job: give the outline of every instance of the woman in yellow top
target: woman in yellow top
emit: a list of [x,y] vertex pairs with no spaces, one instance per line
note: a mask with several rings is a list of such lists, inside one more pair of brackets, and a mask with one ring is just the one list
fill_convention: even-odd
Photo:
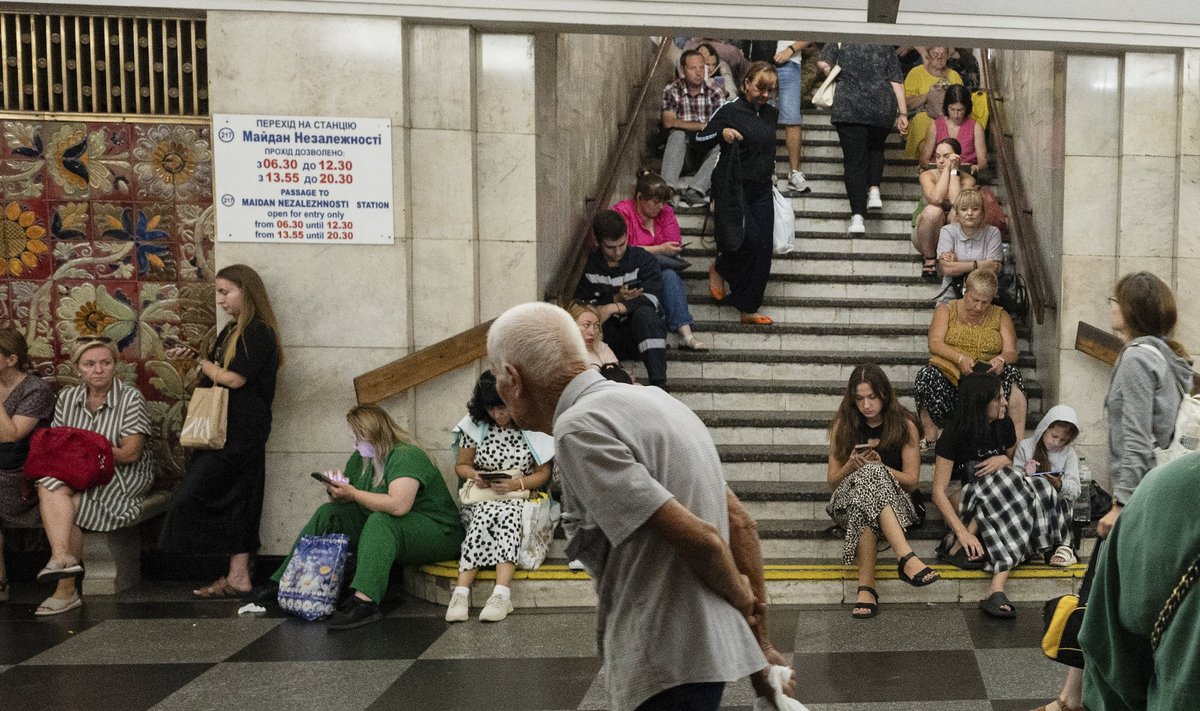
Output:
[[934,119],[942,116],[944,95],[947,88],[953,84],[963,85],[962,77],[954,70],[947,67],[947,62],[950,52],[950,47],[936,46],[929,47],[927,59],[922,65],[913,68],[905,78],[904,87],[908,110],[917,112],[910,118],[905,150],[905,158],[914,159],[922,154],[921,145],[924,141],[928,130]]
[[940,431],[955,413],[959,377],[974,372],[987,372],[1000,376],[1018,441],[1023,438],[1027,406],[1022,377],[1015,364],[1018,356],[1015,328],[1009,314],[991,302],[998,289],[997,277],[991,270],[980,268],[969,273],[965,280],[963,298],[939,305],[935,310],[928,334],[928,345],[931,356],[929,363],[918,371],[914,384],[915,398],[923,431],[922,450],[931,448]]

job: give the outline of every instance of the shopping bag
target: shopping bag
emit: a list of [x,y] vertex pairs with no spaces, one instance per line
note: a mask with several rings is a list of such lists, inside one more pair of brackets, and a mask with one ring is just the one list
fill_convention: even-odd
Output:
[[219,449],[224,447],[226,440],[228,408],[228,389],[215,386],[207,388],[196,388],[193,392],[180,433],[180,444],[185,447],[196,449]]
[[520,541],[516,563],[518,568],[529,570],[538,568],[544,560],[553,538],[553,531],[561,516],[561,506],[545,492],[540,493],[523,502]]
[[813,94],[812,102],[814,106],[827,109],[832,108],[835,98],[836,84],[836,80],[840,72],[840,63],[834,66],[829,73],[820,87]]
[[344,534],[329,534],[317,536],[302,536],[279,582],[278,602],[280,609],[310,622],[329,615],[335,610],[342,582],[349,547],[350,537]]
[[784,197],[777,188],[772,187],[774,214],[773,230],[774,254],[781,255],[792,252],[795,246],[795,215],[790,198]]

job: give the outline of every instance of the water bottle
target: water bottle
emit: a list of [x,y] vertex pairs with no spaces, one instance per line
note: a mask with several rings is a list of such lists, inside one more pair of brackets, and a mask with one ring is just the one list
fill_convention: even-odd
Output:
[[1090,521],[1091,517],[1090,502],[1090,493],[1091,473],[1084,457],[1080,457],[1079,469],[1080,481],[1080,493],[1075,501],[1073,505],[1073,521],[1077,523],[1086,524]]
[[1200,445],[1200,423],[1192,423],[1188,430],[1181,434],[1179,442],[1184,449],[1191,451],[1195,451]]
[[1002,262],[1001,260],[1002,267],[1007,267],[1010,263],[1009,251],[1010,247],[1008,242],[1002,242]]

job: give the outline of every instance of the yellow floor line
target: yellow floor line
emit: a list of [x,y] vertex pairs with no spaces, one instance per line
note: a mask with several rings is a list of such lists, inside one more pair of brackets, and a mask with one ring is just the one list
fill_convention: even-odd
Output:
[[[857,579],[857,567],[834,564],[786,565],[782,564],[769,564],[764,566],[764,578],[769,581],[825,581]],[[1013,570],[1011,579],[1071,579],[1082,578],[1086,570],[1086,565],[1078,564],[1065,568],[1028,564]],[[531,571],[519,570],[514,577],[519,580],[559,580],[586,581],[591,579],[585,572],[571,571],[566,565],[548,564]],[[991,575],[985,571],[966,571],[953,566],[935,564],[930,566],[946,579],[988,579]],[[458,561],[446,561],[420,566],[420,572],[439,578],[456,578],[458,574]],[[898,579],[895,565],[879,565],[876,569],[876,578],[885,580]],[[481,570],[477,576],[481,579],[494,579],[495,573],[491,570]]]

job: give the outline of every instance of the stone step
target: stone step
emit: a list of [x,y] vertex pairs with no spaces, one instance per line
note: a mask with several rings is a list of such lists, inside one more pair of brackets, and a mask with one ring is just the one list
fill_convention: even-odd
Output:
[[[829,446],[828,428],[834,416],[834,411],[817,410],[809,411],[772,411],[750,410],[735,411],[717,410],[696,410],[696,414],[704,422],[717,445],[792,444]],[[1027,416],[1026,431],[1032,431],[1040,419],[1040,414],[1031,413]]]
[[[830,174],[840,176],[844,175],[843,166],[843,160],[839,150],[836,155],[804,155],[802,167],[807,177],[810,168],[814,174]],[[888,157],[885,153],[884,164],[884,177],[903,178],[912,182],[918,182],[918,165],[916,160]],[[776,172],[785,174],[788,170],[788,159],[785,151],[781,157],[777,150],[776,159]]]
[[[815,166],[816,170],[803,169],[811,192],[802,194],[791,190],[786,183],[788,176],[786,169],[776,173],[776,186],[785,196],[798,197],[802,196],[824,200],[834,200],[846,204],[846,192],[841,174],[833,175]],[[881,186],[881,196],[884,201],[903,201],[910,211],[921,194],[920,185],[915,178],[911,180],[902,177],[890,178],[885,176]]]
[[[843,158],[842,150],[839,141],[814,141],[805,143],[801,156],[801,169],[818,159],[825,158],[835,158],[840,162]],[[916,161],[905,157],[903,145],[892,144],[885,148],[885,160],[910,162],[915,167]],[[788,153],[785,145],[777,145],[776,152],[776,159],[788,160]]]
[[[847,203],[840,213],[835,211],[797,211],[795,228],[798,233],[807,232],[836,232],[851,237],[846,231],[848,226],[849,208]],[[911,215],[900,212],[882,213],[870,210],[865,217],[866,234],[907,235],[912,232]],[[706,220],[706,213],[699,208],[681,208],[677,213],[681,230],[686,228],[701,229],[707,233],[711,233],[713,228],[711,216]]]
[[[796,250],[803,252],[836,252],[844,254],[883,254],[906,255],[915,260],[916,254],[911,245],[910,232],[903,231],[892,233],[872,232],[850,236],[843,229],[821,232],[804,229],[796,229]],[[680,225],[686,252],[683,256],[689,258],[697,250],[708,250],[715,253],[715,239],[712,232],[712,220],[705,226],[701,218],[701,224]]]
[[[737,368],[751,363],[716,359],[704,364],[711,371],[707,376],[689,377],[680,372],[685,364],[672,360],[668,366],[669,388],[672,395],[696,411],[763,411],[767,412],[832,411],[839,406],[845,391],[845,384],[854,363],[868,360],[859,354],[804,353],[775,351],[762,353],[769,356],[788,352],[787,362],[759,364],[758,370]],[[915,412],[915,404],[912,398],[912,380],[898,373],[896,353],[884,353],[869,359],[881,366],[891,381],[901,404]],[[1033,368],[1029,367],[1024,382],[1030,412],[1042,412],[1041,402],[1042,390],[1040,383],[1032,377]],[[824,453],[784,450],[774,452],[793,462],[824,461]],[[755,459],[740,454],[730,462],[785,461],[768,457]],[[797,368],[808,367],[809,379],[782,377],[788,372],[796,373]],[[771,373],[772,366],[779,366],[781,377],[774,379],[753,376]],[[910,362],[917,357],[922,365],[928,357],[922,354],[906,354],[903,359]],[[808,364],[800,365],[802,358],[811,358]],[[777,480],[781,477],[777,474],[763,479]],[[640,363],[628,362],[631,367],[641,367]]]
[[[802,128],[802,140],[805,153],[811,148],[829,147],[840,148],[840,142],[835,129],[832,125],[821,125]],[[898,149],[903,150],[906,144],[905,139],[896,134],[891,134],[884,145],[888,149]],[[777,146],[786,146],[786,135],[782,129],[777,134]]]
[[[933,303],[931,299],[899,299],[877,300],[857,298],[828,299],[820,298],[795,298],[773,297],[766,300],[760,310],[778,323],[831,323],[854,324],[872,323],[881,325],[890,324],[920,324],[928,326],[932,315]],[[728,309],[715,302],[705,289],[689,295],[690,312],[695,319],[705,321],[728,320],[730,316]]]
[[[917,254],[910,246],[906,252],[878,252],[848,253],[844,251],[822,251],[799,248],[788,254],[774,256],[771,271],[772,277],[786,274],[833,275],[865,275],[881,277],[920,277],[921,263]],[[716,257],[715,250],[705,248],[697,249],[693,246],[687,249],[687,254],[683,256],[693,265],[692,269],[705,272]],[[903,248],[903,244],[897,241],[881,241],[883,244]]]
[[[768,605],[852,603],[856,598],[857,571],[854,567],[823,563],[768,563],[765,567]],[[988,596],[991,575],[981,571],[963,571],[951,566],[931,563],[943,579],[923,588],[911,587],[898,579],[895,566],[882,556],[876,571],[876,587],[884,604],[899,603],[973,603]],[[587,573],[569,571],[563,559],[553,559],[534,571],[517,570],[512,591],[513,605],[518,608],[594,607],[597,603],[594,587]],[[1046,599],[1077,591],[1087,566],[1081,563],[1064,570],[1029,563],[1014,570],[1006,586],[1006,594],[1013,602],[1030,604],[1018,605],[1025,615],[1037,615]],[[409,595],[442,605],[447,605],[457,577],[457,561],[405,567],[403,588]],[[485,602],[491,586],[485,583],[473,586],[471,602],[473,615]],[[494,571],[480,571],[477,580],[494,581]]]
[[[813,350],[827,353],[831,348],[849,358],[871,356],[883,352],[924,353],[927,359],[928,323],[892,324],[778,322],[768,326],[746,325],[734,319],[736,312],[727,308],[720,320],[698,320],[692,325],[695,332],[706,335],[702,339],[713,351],[704,355],[713,359],[725,359],[725,351],[748,351],[759,355],[746,360],[751,362],[760,361],[762,352],[785,351],[803,352]],[[671,360],[706,362],[688,351],[681,351]],[[1028,340],[1018,337],[1018,352],[1029,353]]]
[[[774,274],[768,282],[765,292],[765,297],[822,297],[837,298],[852,297],[874,299],[931,299],[937,292],[933,284],[924,281],[919,277],[883,277],[860,275],[798,274]],[[689,294],[708,294],[707,270],[693,268],[680,273]]]
[[[847,202],[844,188],[839,184],[835,187],[819,192],[812,190],[806,193],[800,193],[791,189],[784,181],[776,186],[785,197],[790,197],[794,209],[839,214],[846,209]],[[911,191],[900,190],[895,186],[889,186],[887,191],[881,190],[881,197],[884,203],[884,211],[897,213],[910,217],[919,195],[919,187]]]
[[[820,198],[792,197],[790,200],[798,223],[807,220],[836,217],[840,219],[846,209],[844,199],[834,198]],[[912,202],[905,201],[886,204],[883,210],[870,210],[866,217],[868,224],[874,221],[907,221],[911,226]],[[700,226],[710,213],[708,206],[690,206],[682,205],[674,209],[677,218],[682,228],[686,218],[696,218],[688,221],[691,226]],[[817,231],[797,224],[797,232]],[[806,201],[812,201],[813,207],[809,208],[805,207]],[[906,231],[902,228],[894,231],[901,233]]]

